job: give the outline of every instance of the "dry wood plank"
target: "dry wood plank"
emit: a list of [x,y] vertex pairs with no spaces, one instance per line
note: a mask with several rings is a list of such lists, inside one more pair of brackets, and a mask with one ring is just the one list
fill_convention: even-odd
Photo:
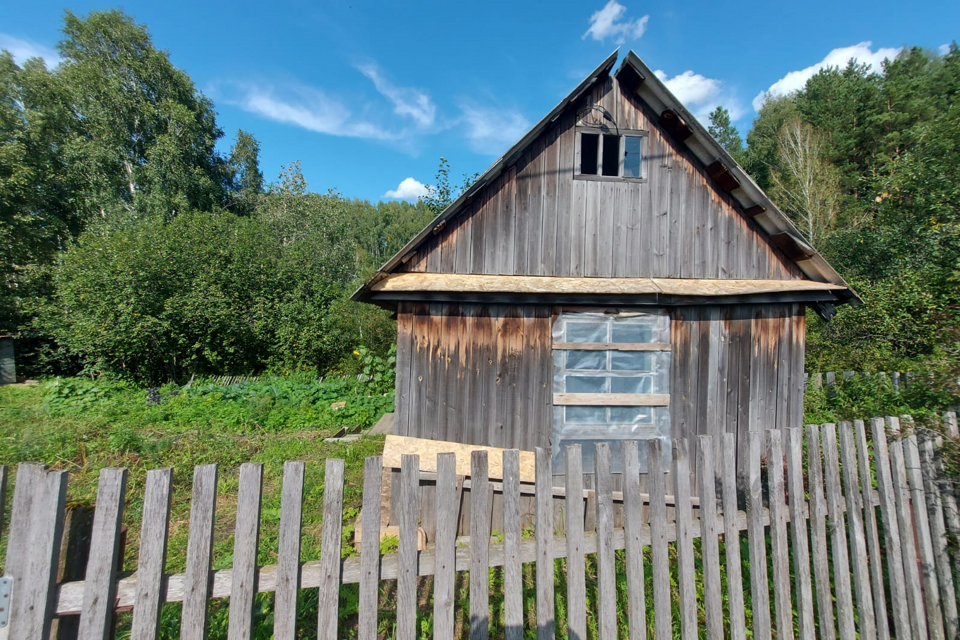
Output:
[[257,564],[263,471],[263,465],[259,463],[241,464],[239,484],[233,562],[233,577],[229,607],[228,638],[240,640],[250,638],[252,633],[254,595],[258,592],[256,582],[258,575]]
[[338,636],[338,622],[339,588],[341,581],[341,551],[344,473],[345,464],[343,459],[328,458],[325,462],[323,501],[323,516],[321,538],[321,557],[320,561],[321,575],[318,606],[318,640],[335,640]]
[[848,544],[844,514],[841,509],[843,499],[837,450],[836,425],[831,423],[822,425],[825,485],[828,514],[828,526],[831,536],[831,550],[833,561],[833,573],[836,592],[838,625],[841,640],[855,640],[856,632],[853,611],[853,598],[849,567]]
[[810,496],[809,509],[814,575],[816,586],[817,607],[820,637],[826,640],[832,640],[836,637],[835,632],[833,601],[831,587],[826,520],[827,512],[826,500],[824,494],[822,451],[819,425],[807,425],[808,480]]
[[712,436],[702,434],[699,438],[698,456],[697,460],[700,502],[701,543],[703,571],[703,583],[707,640],[723,640],[723,615],[721,594],[723,590],[720,572],[717,518],[716,479],[714,460],[716,455]]
[[[960,511],[954,489],[954,483],[949,479],[944,471],[940,445],[935,449],[935,462],[938,474],[938,484],[943,505],[945,523],[947,530],[954,539],[960,539]],[[943,414],[942,419],[942,424],[946,437],[956,440],[960,435],[958,428],[956,413],[951,411]],[[952,554],[954,575],[960,575],[960,554]],[[942,438],[938,440],[938,444],[942,443]]]
[[725,564],[727,580],[727,589],[729,608],[729,635],[731,640],[745,640],[745,631],[746,627],[743,597],[743,585],[741,567],[739,513],[738,514],[736,467],[731,461],[736,460],[736,435],[732,433],[725,433],[721,435],[722,443],[722,484],[723,518],[725,549]]
[[105,468],[100,470],[95,512],[91,534],[89,558],[86,569],[84,585],[83,614],[80,619],[78,636],[83,640],[105,640],[113,634],[114,608],[114,599],[116,591],[116,578],[121,548],[121,530],[126,489],[127,471],[121,468]]
[[131,640],[153,640],[158,637],[161,605],[165,601],[164,570],[166,562],[168,531],[172,491],[173,471],[168,468],[147,471],[144,499],[142,510],[139,553],[135,602],[132,615]]
[[617,618],[616,603],[617,599],[616,582],[615,554],[613,544],[614,525],[612,491],[613,480],[611,474],[610,445],[606,442],[598,442],[595,448],[597,528],[598,545],[597,562],[599,636],[601,640],[617,640]]
[[786,430],[787,436],[787,447],[786,458],[790,516],[790,528],[793,553],[798,626],[798,635],[800,639],[815,638],[814,610],[807,524],[805,518],[806,505],[804,501],[803,454],[803,429],[799,427],[791,427]]
[[623,464],[624,521],[625,549],[625,565],[627,580],[627,611],[629,631],[629,640],[646,640],[646,627],[643,554],[640,537],[643,526],[642,509],[642,501],[640,495],[639,456],[638,441],[629,439],[621,444],[621,452]]
[[586,606],[585,561],[582,547],[584,534],[584,502],[581,497],[583,490],[582,454],[579,443],[565,446],[565,529],[567,553],[566,570],[567,589],[566,593],[568,634],[574,638],[586,638]]
[[885,543],[884,547],[888,574],[888,582],[890,589],[895,638],[909,638],[911,631],[907,602],[905,578],[896,505],[896,500],[885,430],[884,419],[874,417],[871,421],[872,440],[874,448],[875,466]]
[[[894,438],[888,444],[893,491],[896,502],[896,520],[899,530],[905,582],[910,588],[906,589],[906,600],[911,630],[915,638],[927,638],[928,629],[924,607],[922,589],[917,587],[922,584],[917,563],[918,554],[911,511],[909,488],[907,479],[902,441]],[[898,417],[888,417],[886,421],[888,429],[899,436],[900,426]]]
[[[470,476],[471,455],[475,451],[484,451],[488,453],[489,467],[489,477],[495,479],[503,479],[502,462],[503,448],[431,440],[422,438],[388,435],[385,440],[382,457],[384,468],[399,468],[402,454],[415,453],[419,455],[420,472],[436,473],[436,454],[452,452],[456,455],[457,475]],[[520,482],[531,483],[535,481],[535,468],[536,460],[534,452],[520,451]],[[430,477],[424,474],[423,478]]]
[[554,530],[552,496],[552,457],[550,449],[537,447],[536,452],[536,517],[535,540],[536,564],[536,588],[537,592],[536,611],[537,636],[538,640],[553,640],[555,625],[554,598]]
[[181,640],[204,640],[206,636],[207,614],[207,604],[211,588],[211,575],[210,570],[212,553],[218,472],[217,464],[196,466],[194,471],[190,521],[188,538],[186,571],[181,626]]
[[923,433],[920,447],[923,482],[930,525],[930,532],[939,586],[942,595],[941,602],[943,610],[944,630],[947,638],[955,639],[960,631],[957,615],[956,595],[948,549],[948,534],[946,528],[940,491],[937,485],[938,472],[935,464],[934,443],[935,437],[930,433]]
[[[441,640],[452,640],[454,632],[456,537],[457,518],[451,516],[458,507],[456,480],[456,456],[452,453],[442,453],[437,455],[436,465],[438,470],[437,487],[437,513],[448,515],[438,518],[435,539],[436,563],[434,585],[434,638]],[[377,637],[375,627],[371,639]]]
[[747,505],[748,535],[750,558],[751,593],[753,605],[753,637],[760,639],[771,638],[771,629],[765,536],[763,518],[763,499],[761,481],[761,455],[762,431],[749,431],[747,439],[748,450]]
[[0,465],[0,535],[3,535],[3,527],[5,511],[8,476],[8,467],[5,465]]
[[928,628],[931,640],[943,640],[945,631],[940,602],[940,591],[937,579],[935,559],[923,482],[918,445],[915,433],[911,434],[902,440],[903,450],[918,548]]
[[[297,597],[300,585],[300,550],[305,464],[299,461],[289,461],[284,463],[281,496],[281,514],[279,532],[276,576],[276,594],[274,602],[274,640],[294,640],[296,635]],[[375,512],[379,510],[379,501]]]
[[671,607],[672,601],[669,573],[669,560],[667,542],[667,530],[665,494],[665,480],[663,466],[663,443],[661,439],[651,439],[647,443],[648,485],[650,497],[651,570],[653,578],[655,633],[656,640],[671,640],[673,636]]
[[[44,507],[42,503],[45,473],[45,467],[37,463],[22,463],[18,464],[11,511],[10,525],[4,571],[6,576],[13,578],[18,587],[27,579],[30,556],[36,549],[32,537],[33,513],[34,509]],[[9,629],[18,631],[12,637],[41,637],[41,630],[29,628],[37,623],[37,617],[26,598],[19,597],[12,600]],[[28,623],[27,619],[28,615],[32,618]],[[44,639],[49,632],[42,634]]]
[[843,474],[843,483],[846,500],[847,513],[849,521],[851,560],[859,623],[860,638],[877,638],[876,621],[868,567],[867,544],[863,526],[863,505],[861,499],[857,455],[851,422],[841,422],[839,426],[840,450]]
[[872,597],[874,605],[874,617],[878,640],[890,640],[889,617],[886,611],[886,604],[883,580],[883,567],[875,507],[872,503],[872,482],[870,459],[864,422],[860,420],[854,420],[853,425],[860,479],[861,504],[864,505],[863,516]]
[[418,563],[417,547],[419,506],[419,456],[415,454],[402,454],[401,459],[399,509],[399,525],[397,593],[396,636],[398,640],[412,640],[416,637],[417,587]]
[[694,564],[692,511],[689,499],[691,492],[690,483],[691,475],[689,465],[687,442],[686,438],[678,438],[673,440],[673,473],[675,481],[678,579],[681,620],[681,637],[685,640],[696,640],[698,624],[697,619],[696,590]]
[[491,493],[488,481],[488,457],[486,451],[476,451],[471,454],[472,461],[471,472],[473,483],[471,490],[471,554],[470,577],[470,640],[486,640],[489,636],[489,546],[491,531],[491,516],[490,511]]
[[523,635],[523,606],[522,565],[520,559],[521,525],[519,467],[519,451],[514,449],[503,452],[504,486],[503,500],[504,570],[504,616],[505,636],[506,640],[519,640]]
[[778,429],[767,430],[768,476],[769,506],[771,525],[771,546],[777,638],[781,640],[793,640],[793,611],[790,587],[789,544],[787,533],[787,507],[785,501],[782,432]]
[[[380,548],[380,505],[383,472],[382,459],[378,456],[365,457],[364,466],[364,478],[362,502],[360,554],[361,572],[359,588],[358,637],[362,640],[376,640],[378,632],[377,619],[379,608]],[[450,487],[441,487],[438,482],[438,501],[441,493],[455,492],[455,479],[444,476],[444,480],[451,480]],[[442,524],[451,521],[446,526],[455,526],[454,518],[445,518],[438,521],[438,535]],[[442,549],[438,545],[437,552],[439,563]]]

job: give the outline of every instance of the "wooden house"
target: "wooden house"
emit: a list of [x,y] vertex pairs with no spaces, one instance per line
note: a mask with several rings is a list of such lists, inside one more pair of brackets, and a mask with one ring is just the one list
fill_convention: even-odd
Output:
[[809,306],[827,318],[838,303],[860,303],[855,293],[644,63],[631,51],[615,72],[616,51],[370,279],[353,297],[396,311],[398,327],[395,434],[523,450],[550,446],[561,472],[563,444],[582,442],[585,471],[591,468],[594,441],[610,441],[618,461],[617,443],[625,439],[672,438],[733,432],[742,445],[746,431],[802,424],[805,311]]

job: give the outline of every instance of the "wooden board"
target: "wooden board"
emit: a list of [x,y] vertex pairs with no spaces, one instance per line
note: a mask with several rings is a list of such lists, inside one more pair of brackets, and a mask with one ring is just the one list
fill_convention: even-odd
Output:
[[[442,453],[454,453],[456,457],[456,475],[471,476],[471,454],[476,451],[485,451],[488,455],[488,473],[490,479],[503,479],[502,457],[505,450],[500,448],[461,444],[453,442],[436,441],[419,438],[390,435],[386,437],[382,457],[384,468],[400,468],[401,458],[404,454],[419,454],[420,472],[437,473],[437,456]],[[519,464],[520,481],[526,483],[535,483],[535,453],[521,450]]]

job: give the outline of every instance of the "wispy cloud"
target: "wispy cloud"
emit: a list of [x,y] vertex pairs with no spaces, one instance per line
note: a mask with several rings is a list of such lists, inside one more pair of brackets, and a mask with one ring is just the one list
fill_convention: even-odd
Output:
[[367,64],[356,67],[362,74],[372,81],[377,91],[392,102],[395,114],[411,117],[419,126],[425,128],[433,125],[436,115],[436,107],[426,93],[417,89],[402,87],[397,87],[384,78],[377,66],[373,64]]
[[517,110],[483,106],[464,103],[461,107],[464,133],[472,150],[478,153],[493,155],[502,153],[520,138],[530,127],[528,120]]
[[412,177],[409,177],[402,180],[396,189],[388,190],[383,197],[390,199],[414,200],[428,196],[431,192],[432,188],[431,186],[420,182]]
[[37,57],[43,58],[47,67],[50,68],[57,66],[61,60],[56,50],[28,39],[17,38],[8,34],[0,33],[0,48],[9,51],[18,65],[22,65],[26,60]]
[[627,8],[615,0],[609,0],[605,6],[592,14],[589,21],[590,25],[587,31],[583,34],[582,39],[590,37],[594,40],[602,42],[608,38],[614,38],[617,44],[622,44],[629,40],[639,39],[644,33],[649,19],[649,15],[645,15],[635,20],[631,19],[624,19]]
[[752,101],[752,106],[758,112],[765,101],[770,97],[781,95],[787,95],[803,88],[808,80],[822,69],[828,67],[845,67],[852,58],[866,64],[875,71],[880,71],[882,62],[886,59],[894,59],[903,48],[879,48],[875,51],[872,50],[872,42],[866,41],[850,46],[834,49],[828,53],[824,59],[815,64],[799,70],[792,71],[771,85],[769,89],[760,92]]
[[722,105],[729,111],[732,120],[736,120],[744,115],[744,110],[739,101],[721,80],[706,77],[691,70],[686,71],[671,78],[663,70],[657,70],[653,72],[662,80],[678,100],[701,122],[706,122],[709,115],[717,106]]
[[938,47],[938,53],[942,56],[943,56],[947,55],[950,51],[951,45],[950,43],[945,43],[947,44],[943,44]]

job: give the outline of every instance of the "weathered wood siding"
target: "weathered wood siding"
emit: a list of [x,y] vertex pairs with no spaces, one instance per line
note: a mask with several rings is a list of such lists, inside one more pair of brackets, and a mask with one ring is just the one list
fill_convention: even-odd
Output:
[[[398,311],[398,332],[395,433],[402,435],[525,450],[551,446],[553,371],[551,332],[553,308],[542,305],[505,306],[501,305],[403,303]],[[747,432],[801,425],[802,415],[805,318],[802,304],[758,305],[679,307],[673,310],[670,403],[672,437],[696,440],[697,435],[711,435],[719,443],[723,432],[737,434],[739,452],[745,452]]]
[[[616,79],[599,81],[533,142],[515,164],[479,192],[461,213],[421,247],[400,270],[443,273],[605,277],[656,277],[738,279],[800,279],[800,270],[782,254],[732,197],[720,190],[705,173],[703,165],[687,149],[658,128],[657,117],[634,96],[623,94]],[[621,129],[650,131],[643,144],[643,181],[574,179],[576,120],[578,110],[592,104],[602,105],[614,118]]]

